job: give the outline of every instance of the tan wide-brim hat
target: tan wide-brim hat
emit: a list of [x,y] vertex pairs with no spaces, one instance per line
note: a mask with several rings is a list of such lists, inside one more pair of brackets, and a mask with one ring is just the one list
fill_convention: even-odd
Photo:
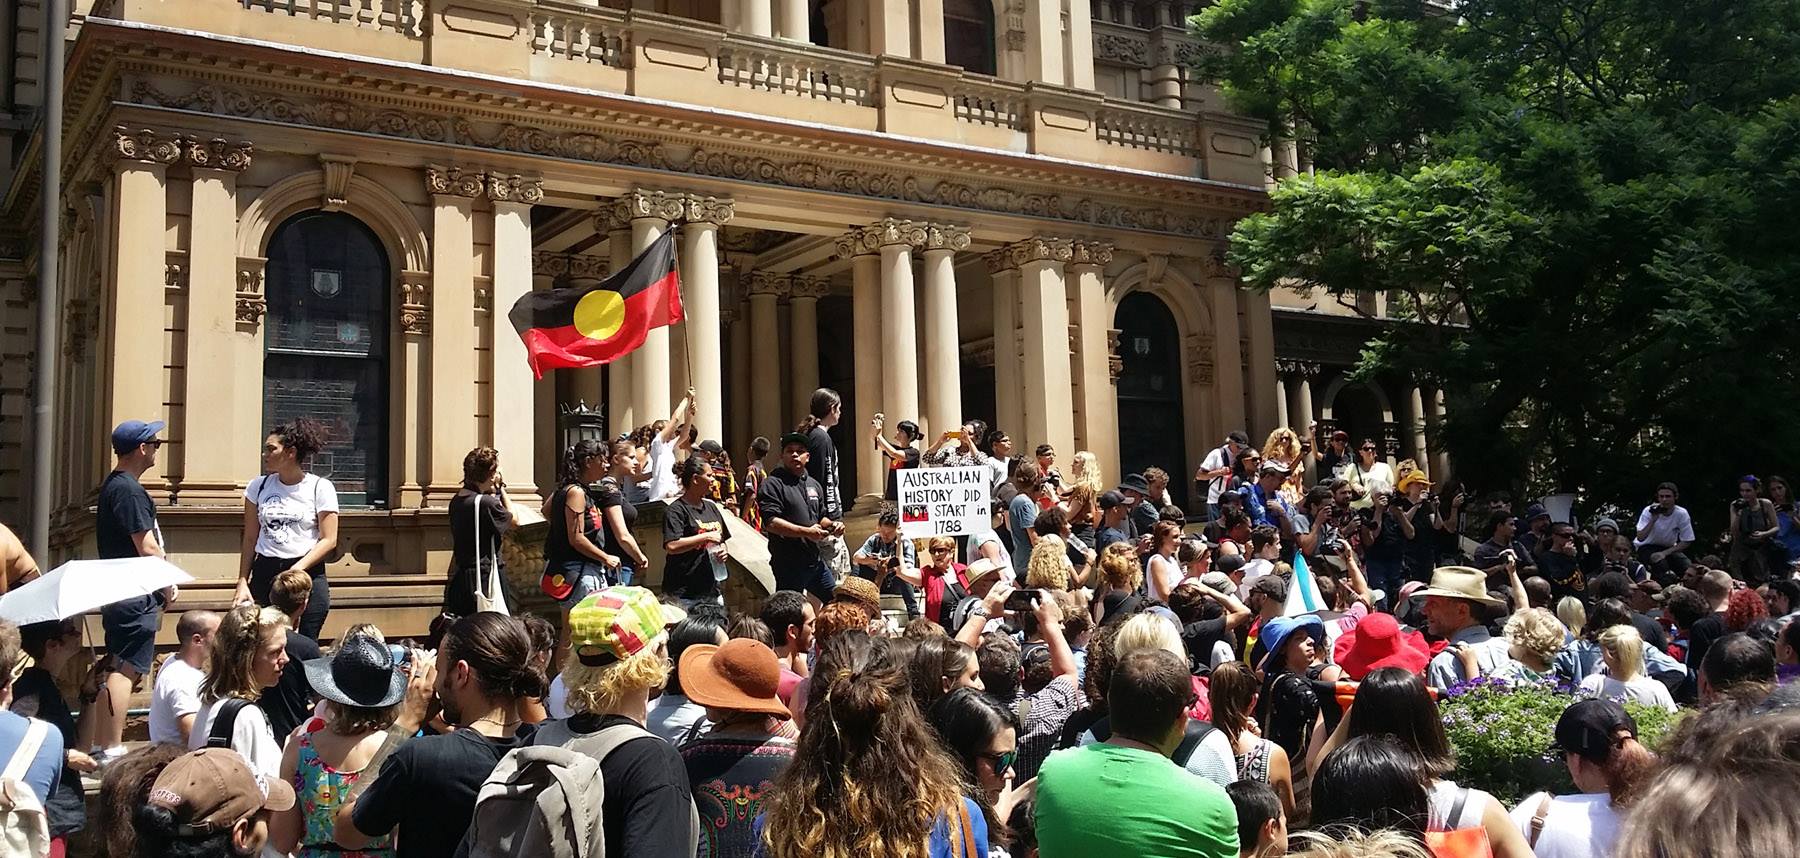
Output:
[[1504,608],[1506,603],[1489,595],[1486,590],[1486,572],[1466,566],[1445,566],[1434,569],[1429,587],[1419,591],[1414,595],[1433,596],[1469,600],[1491,607]]

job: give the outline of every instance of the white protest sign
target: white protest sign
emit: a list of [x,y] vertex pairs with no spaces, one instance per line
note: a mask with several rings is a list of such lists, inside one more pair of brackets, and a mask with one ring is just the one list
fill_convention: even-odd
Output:
[[964,535],[988,529],[991,525],[991,472],[984,466],[945,468],[910,468],[896,471],[902,535],[910,540],[943,535],[951,536]]

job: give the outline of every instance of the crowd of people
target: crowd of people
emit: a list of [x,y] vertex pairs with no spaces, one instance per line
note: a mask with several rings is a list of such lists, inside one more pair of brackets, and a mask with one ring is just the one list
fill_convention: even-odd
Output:
[[[1093,454],[1075,451],[1064,473],[1049,445],[1015,457],[1011,438],[975,419],[926,446],[916,423],[871,424],[869,444],[895,468],[981,466],[993,475],[993,527],[958,538],[907,539],[885,505],[868,539],[849,549],[834,437],[842,400],[821,388],[797,430],[753,445],[741,478],[716,442],[696,438],[692,392],[668,420],[565,451],[559,484],[547,493],[544,592],[562,606],[555,620],[494,610],[512,600],[487,590],[513,515],[494,449],[471,450],[451,513],[454,552],[444,614],[425,638],[390,642],[372,625],[319,641],[330,598],[322,567],[335,546],[336,491],[304,468],[320,439],[304,422],[276,428],[245,498],[244,548],[235,607],[180,615],[177,648],[152,672],[153,636],[173,590],[105,610],[108,663],[75,699],[65,699],[54,677],[82,645],[75,621],[0,628],[0,665],[31,664],[7,675],[0,754],[39,801],[55,842],[86,824],[80,775],[100,772],[99,825],[108,855],[280,855],[931,856],[1498,856],[1502,858],[1762,854],[1800,847],[1800,826],[1776,804],[1800,775],[1800,580],[1800,541],[1786,481],[1743,477],[1719,554],[1705,553],[1675,485],[1658,486],[1628,532],[1612,517],[1560,522],[1540,505],[1437,487],[1417,462],[1387,462],[1376,443],[1279,428],[1259,450],[1233,431],[1194,473],[1198,516],[1173,504],[1170,474],[1154,468],[1107,482]],[[1511,808],[1475,785],[1461,784],[1439,701],[1474,683],[1546,683],[1576,690],[1543,750],[1567,771],[1576,793],[1529,795]],[[119,464],[100,489],[97,530],[102,557],[162,553],[154,506],[135,478],[155,461],[159,424],[126,422],[112,436]],[[765,534],[777,591],[733,614],[724,596],[729,515]],[[664,503],[662,594],[638,586],[651,561],[633,533],[640,504]],[[154,672],[147,747],[123,748],[123,698]],[[1641,743],[1632,708],[1686,709],[1666,742]]]

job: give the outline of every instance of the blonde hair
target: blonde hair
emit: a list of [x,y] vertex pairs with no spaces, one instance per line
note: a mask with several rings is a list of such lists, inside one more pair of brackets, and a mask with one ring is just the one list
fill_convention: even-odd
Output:
[[624,698],[637,690],[651,690],[662,687],[667,681],[671,667],[664,642],[654,647],[637,653],[623,660],[597,667],[582,664],[578,655],[571,650],[562,673],[567,690],[566,704],[572,713],[602,714],[615,711]]
[[956,549],[956,544],[953,538],[945,536],[938,536],[927,539],[926,544],[927,555],[932,550],[940,547],[947,548],[953,552],[952,558],[954,561],[954,553]]
[[1032,547],[1027,566],[1025,586],[1029,588],[1060,590],[1068,589],[1070,582],[1067,568],[1066,547],[1062,539],[1054,535],[1045,535]]
[[386,644],[386,639],[379,626],[373,623],[359,623],[347,627],[339,639],[340,642],[354,636],[363,636],[372,639],[378,643]]
[[1301,454],[1299,438],[1293,430],[1286,427],[1279,427],[1269,432],[1262,453],[1265,461],[1277,460],[1290,464],[1297,461]]
[[347,705],[327,700],[325,707],[324,720],[327,727],[334,734],[347,737],[359,736],[385,730],[396,722],[400,703],[384,707],[363,707]]
[[1504,637],[1514,645],[1539,656],[1547,663],[1552,662],[1561,650],[1566,639],[1567,631],[1560,621],[1545,608],[1533,608],[1518,612],[1508,619],[1503,632]]
[[1123,623],[1116,634],[1112,645],[1114,660],[1121,660],[1130,653],[1142,650],[1160,649],[1172,653],[1186,663],[1188,659],[1188,654],[1175,625],[1165,617],[1158,614],[1145,612],[1134,615]]
[[1586,625],[1587,612],[1583,603],[1577,598],[1570,596],[1565,596],[1555,602],[1555,615],[1570,631],[1582,630]]
[[1325,833],[1309,831],[1292,834],[1294,851],[1288,853],[1289,858],[1432,858],[1431,853],[1416,839],[1398,830],[1388,829],[1367,832],[1353,827],[1333,826]]
[[1076,453],[1071,462],[1070,489],[1086,489],[1096,496],[1105,490],[1102,475],[1096,457],[1092,452],[1083,450]]
[[264,689],[256,684],[254,677],[254,664],[258,651],[268,636],[277,631],[284,631],[288,626],[288,617],[276,608],[242,605],[233,609],[224,616],[212,640],[210,668],[200,685],[203,704],[234,697],[254,702],[259,699]]
[[1143,582],[1143,570],[1137,559],[1134,547],[1126,542],[1116,542],[1106,547],[1098,561],[1106,586],[1112,590],[1135,591]]
[[1644,676],[1644,643],[1640,633],[1630,623],[1608,627],[1599,634],[1597,642],[1610,661],[1609,672],[1614,679],[1623,682]]

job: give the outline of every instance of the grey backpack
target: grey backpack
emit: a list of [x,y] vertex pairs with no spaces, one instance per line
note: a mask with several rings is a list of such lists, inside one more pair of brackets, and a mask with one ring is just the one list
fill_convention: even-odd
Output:
[[[606,853],[602,808],[606,789],[598,763],[628,741],[646,737],[662,741],[634,724],[615,725],[590,735],[575,735],[562,720],[541,725],[531,745],[508,752],[480,788],[468,837],[472,858],[603,858]],[[691,817],[691,833],[696,842],[699,834],[697,813]]]

